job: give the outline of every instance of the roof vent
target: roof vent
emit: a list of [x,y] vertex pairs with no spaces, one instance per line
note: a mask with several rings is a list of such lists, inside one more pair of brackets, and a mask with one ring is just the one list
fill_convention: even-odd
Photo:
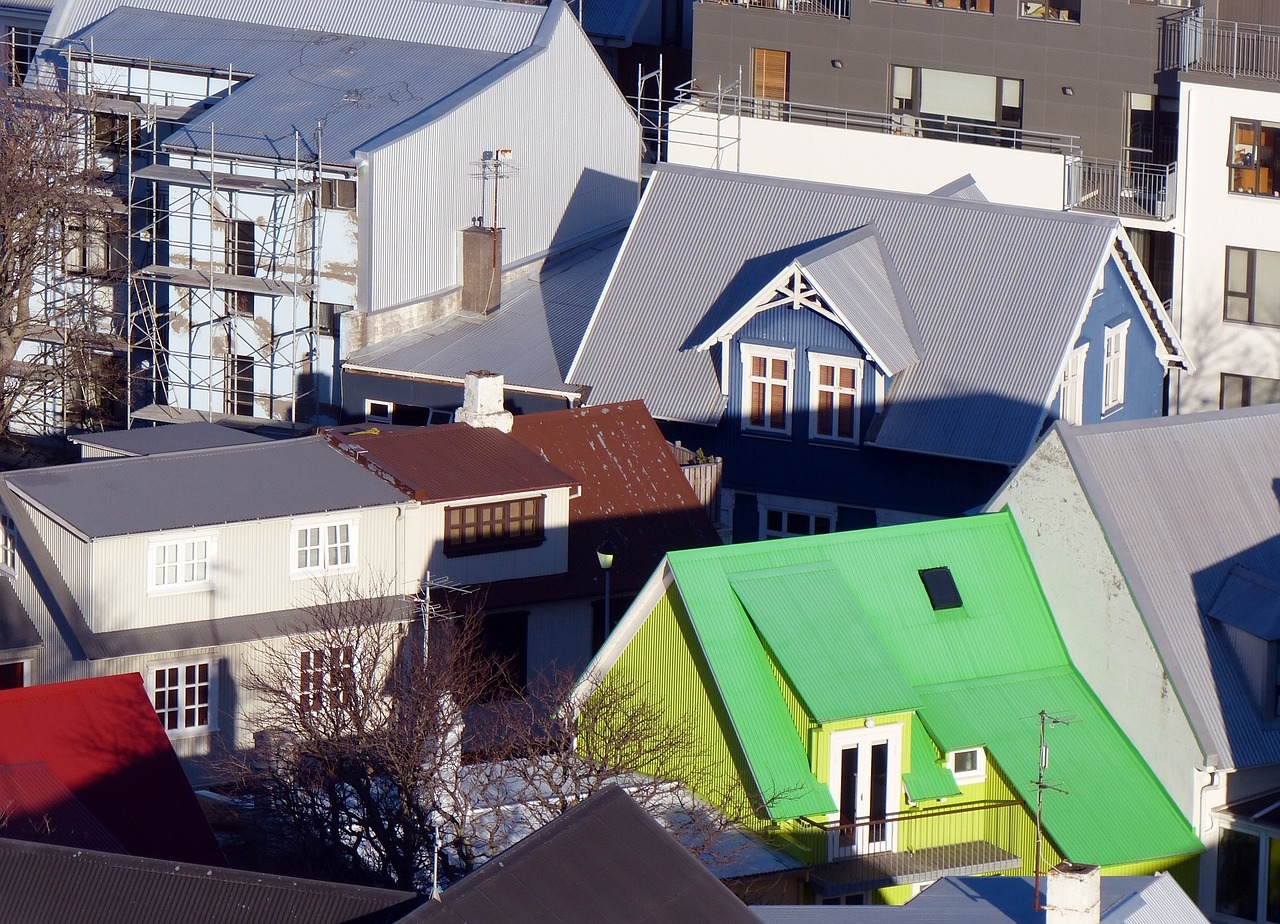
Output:
[[920,578],[928,595],[933,610],[938,611],[962,607],[963,602],[949,568],[945,567],[938,567],[918,571]]

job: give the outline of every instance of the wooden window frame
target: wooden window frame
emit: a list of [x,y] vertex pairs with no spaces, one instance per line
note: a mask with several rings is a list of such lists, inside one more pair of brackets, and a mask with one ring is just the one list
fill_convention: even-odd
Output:
[[1276,147],[1280,137],[1280,124],[1257,120],[1233,118],[1231,122],[1227,165],[1230,169],[1228,193],[1271,198],[1280,197],[1280,185],[1276,178]]
[[[794,410],[795,349],[748,344],[741,344],[740,349],[742,373],[741,409],[740,422],[742,432],[758,435],[791,436]],[[784,374],[779,378],[776,363],[786,363]]]
[[534,495],[475,504],[445,506],[444,511],[444,555],[452,557],[537,546],[545,541],[545,495]]
[[350,705],[356,693],[355,672],[356,668],[355,645],[332,645],[327,647],[301,649],[298,653],[298,705],[300,713],[305,716],[321,713],[336,706],[343,707]]
[[[810,439],[855,446],[860,442],[861,414],[865,362],[857,358],[810,352],[808,359],[810,378]],[[851,398],[851,405],[848,409],[849,423],[847,434],[841,423],[844,409],[840,407],[840,398]],[[829,426],[823,427],[824,400],[828,401]],[[851,373],[853,384],[845,385],[840,379],[843,372]],[[822,380],[824,370],[831,370],[832,382],[825,384]]]

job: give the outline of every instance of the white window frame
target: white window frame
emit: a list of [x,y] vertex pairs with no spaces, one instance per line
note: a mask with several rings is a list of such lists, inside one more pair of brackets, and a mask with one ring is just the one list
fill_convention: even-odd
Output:
[[[290,574],[293,579],[349,573],[358,568],[357,525],[355,518],[295,520],[291,525],[289,535]],[[299,563],[299,553],[304,550],[314,550],[317,565]],[[330,552],[346,548],[346,561],[330,564]],[[346,528],[345,538],[335,532]],[[307,545],[301,544],[305,537]],[[316,536],[310,536],[313,530]]]
[[1103,392],[1102,410],[1104,414],[1123,406],[1126,392],[1125,383],[1127,372],[1127,337],[1131,321],[1126,320],[1116,325],[1105,327],[1104,334]]
[[[947,766],[951,771],[958,785],[965,785],[983,782],[986,778],[986,762],[985,749],[981,747],[961,748],[947,753]],[[957,755],[971,753],[976,754],[975,769],[967,771],[957,770],[956,764]]]
[[16,525],[10,516],[0,508],[0,573],[12,575],[16,573],[17,561],[17,538]]
[[[217,661],[213,656],[173,662],[155,662],[147,666],[147,689],[157,716],[170,738],[177,738],[204,735],[217,731],[218,683]],[[207,723],[186,725],[187,710],[197,710],[201,707],[198,701],[189,701],[190,694],[198,691],[203,684],[207,691]],[[194,684],[188,683],[186,673],[188,668],[198,670],[201,665],[207,666],[207,679],[202,685],[197,676]],[[171,688],[167,683],[162,687],[157,685],[156,674],[162,672],[177,671],[177,684]],[[161,693],[171,691],[177,692],[177,703],[172,706],[165,704],[163,710],[157,700]],[[168,728],[167,717],[171,711],[176,715],[177,727],[172,729]]]
[[[365,422],[391,423],[395,408],[394,402],[365,399]],[[376,408],[380,413],[375,413]]]
[[[740,347],[742,374],[741,403],[741,428],[744,432],[780,436],[791,435],[794,406],[795,372],[795,349],[743,343]],[[769,386],[778,384],[779,380],[767,377],[757,379],[751,372],[751,365],[754,358],[764,358],[767,366],[777,359],[787,362],[783,415],[784,425],[780,428],[768,425],[773,411],[771,403],[772,390]],[[763,408],[763,425],[752,424],[750,420],[752,385],[758,381],[765,385]]]
[[[793,537],[799,535],[816,535],[812,531],[814,517],[823,517],[829,520],[829,534],[837,531],[837,517],[838,511],[836,505],[791,497],[760,494],[757,498],[758,522],[758,535],[761,539]],[[772,511],[781,513],[784,518],[789,514],[808,517],[810,524],[810,532],[806,534],[786,532],[771,534],[767,527],[767,515]]]
[[[808,360],[810,387],[809,402],[809,435],[811,439],[850,445],[859,444],[865,361],[857,358],[823,353],[808,353]],[[831,393],[833,398],[833,422],[838,420],[838,399],[844,395],[851,395],[853,399],[852,435],[847,437],[836,434],[823,434],[818,432],[818,418],[819,396],[824,391]],[[819,373],[822,366],[834,367],[836,372],[832,386],[825,386],[820,383]],[[851,389],[839,385],[839,372],[847,369],[853,371],[854,383]]]
[[[303,646],[296,650],[294,659],[299,710],[304,718],[315,713],[320,713],[330,708],[330,700],[335,692],[356,696],[358,689],[359,648],[354,641],[348,644],[324,645],[319,647]],[[338,670],[350,670],[352,679],[347,686],[335,681],[334,653],[339,655]],[[318,653],[320,657],[319,664],[312,663],[304,672],[302,661],[304,655],[309,655],[313,660]],[[313,686],[311,682],[303,683],[306,672],[319,677],[319,687]]]
[[[215,584],[216,550],[216,536],[212,534],[183,534],[152,539],[148,542],[146,563],[147,571],[147,592],[149,596],[211,591]],[[204,565],[204,577],[187,579],[184,573],[186,567],[201,561]],[[158,581],[158,567],[174,565],[175,581]],[[175,550],[174,562],[159,562],[157,556],[161,551],[170,548]],[[204,542],[204,555],[201,559],[196,553],[196,545]]]
[[1087,343],[1073,349],[1067,358],[1060,385],[1060,420],[1078,426],[1083,423],[1085,374],[1089,344]]
[[14,658],[0,661],[0,666],[7,666],[17,664],[22,666],[22,688],[28,687],[32,685],[31,678],[31,673],[33,665],[33,660],[29,658]]

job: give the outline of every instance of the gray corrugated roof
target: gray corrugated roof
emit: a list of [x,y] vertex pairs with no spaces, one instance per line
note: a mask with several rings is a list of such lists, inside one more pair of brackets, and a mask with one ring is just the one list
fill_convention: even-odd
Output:
[[1241,629],[1257,638],[1269,641],[1280,640],[1280,585],[1238,566],[1231,569],[1221,590],[1207,614],[1214,619]]
[[897,274],[885,252],[883,244],[873,226],[867,226],[814,249],[796,261],[812,282],[849,321],[861,341],[884,365],[888,374],[895,375],[920,360],[921,344],[917,320]]
[[625,46],[632,43],[640,20],[650,7],[652,0],[580,0],[575,6],[580,9],[584,31],[594,39],[602,40],[609,44]]
[[2,476],[17,491],[90,539],[394,504],[406,500],[395,488],[324,443],[318,436],[300,439],[200,451],[98,461],[93,463],[31,469]]
[[530,46],[548,8],[539,5],[483,0],[363,0],[359,3],[324,0],[302,4],[289,0],[57,0],[45,34],[58,38],[67,38],[121,6],[262,25],[493,52],[508,55]]
[[1114,219],[944,198],[850,188],[665,165],[657,167],[571,372],[574,383],[592,386],[592,404],[643,397],[656,418],[703,424],[718,423],[725,403],[712,354],[694,349],[709,314],[728,317],[801,253],[858,227],[874,223],[917,318],[924,350],[922,361],[895,379],[877,445],[1010,464],[1021,460],[1039,430],[1067,348],[1119,224]]
[[262,158],[292,160],[295,154],[294,130],[301,132],[303,158],[316,156],[316,122],[324,120],[323,159],[327,162],[353,163],[356,148],[417,115],[493,69],[509,56],[503,53],[286,28],[150,10],[120,8],[75,35],[68,44],[83,53],[146,60],[150,58],[192,66],[234,68],[254,75],[230,94],[171,134],[165,144],[171,148],[209,150]]
[[133,456],[251,444],[266,441],[266,437],[233,428],[207,422],[194,422],[187,424],[165,425],[99,433],[82,433],[69,438],[71,442],[79,445],[110,450],[126,455]]
[[376,370],[438,377],[462,382],[467,372],[483,369],[501,373],[509,386],[575,393],[577,389],[564,383],[564,376],[615,259],[622,237],[617,233],[547,264],[538,277],[504,288],[501,309],[482,319],[455,315],[427,327],[352,353],[345,364]]
[[989,201],[978,185],[976,179],[970,174],[966,174],[932,192],[931,195],[977,201]]
[[14,922],[58,921],[62,924],[103,924],[116,921],[132,924],[293,924],[392,924],[423,900],[413,893],[306,880],[290,877],[158,860],[51,845],[0,839],[0,893],[5,896],[4,920]]
[[1280,405],[1129,423],[1056,428],[1130,588],[1206,754],[1218,754],[1222,766],[1247,767],[1280,763],[1280,729],[1261,721],[1259,708],[1243,681],[1231,653],[1205,618],[1236,565],[1272,581],[1280,581]]

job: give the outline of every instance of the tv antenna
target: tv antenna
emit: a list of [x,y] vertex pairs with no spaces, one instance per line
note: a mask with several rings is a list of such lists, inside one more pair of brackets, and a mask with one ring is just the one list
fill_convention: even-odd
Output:
[[1037,778],[1034,782],[1037,791],[1033,905],[1034,910],[1043,910],[1045,906],[1041,899],[1041,886],[1043,855],[1043,811],[1044,793],[1048,790],[1069,796],[1069,792],[1058,783],[1047,779],[1045,774],[1049,764],[1049,749],[1045,732],[1049,726],[1068,725],[1075,721],[1075,716],[1055,716],[1042,709],[1036,715],[1039,722],[1039,757]]

